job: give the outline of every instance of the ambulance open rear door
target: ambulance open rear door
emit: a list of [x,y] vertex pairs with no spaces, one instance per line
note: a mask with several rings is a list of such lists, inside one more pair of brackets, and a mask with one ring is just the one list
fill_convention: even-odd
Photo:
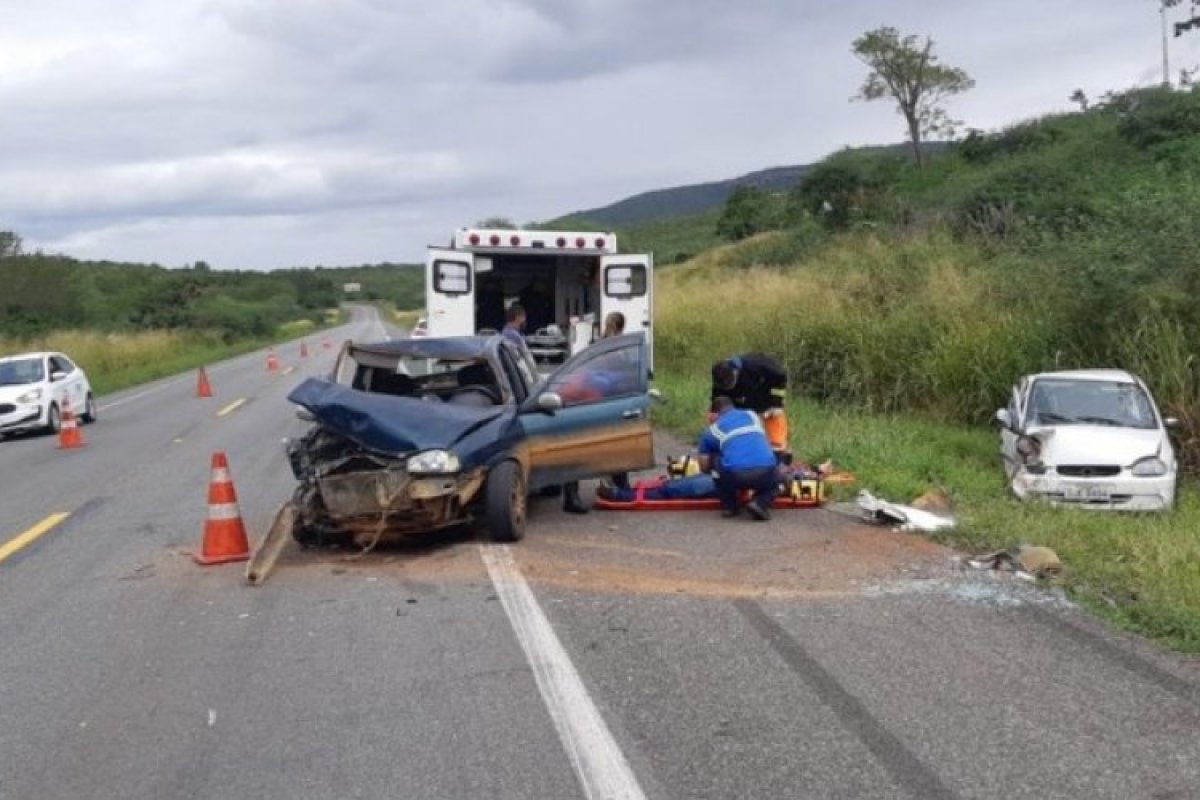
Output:
[[426,302],[428,335],[434,337],[467,336],[475,334],[475,290],[474,257],[471,253],[460,250],[431,248],[428,253],[426,283]]
[[600,326],[610,312],[622,312],[625,318],[625,333],[645,332],[647,344],[647,362],[653,368],[653,337],[651,328],[653,259],[651,254],[627,254],[601,257],[601,291]]

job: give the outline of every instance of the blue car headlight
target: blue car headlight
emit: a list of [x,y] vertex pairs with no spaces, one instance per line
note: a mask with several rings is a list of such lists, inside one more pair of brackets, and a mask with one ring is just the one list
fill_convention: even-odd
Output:
[[445,450],[427,450],[411,456],[407,461],[407,469],[410,474],[445,474],[458,472],[461,468],[460,461],[455,453]]
[[1156,457],[1148,457],[1139,460],[1132,465],[1131,470],[1131,474],[1138,477],[1160,477],[1167,474],[1168,468],[1165,462]]

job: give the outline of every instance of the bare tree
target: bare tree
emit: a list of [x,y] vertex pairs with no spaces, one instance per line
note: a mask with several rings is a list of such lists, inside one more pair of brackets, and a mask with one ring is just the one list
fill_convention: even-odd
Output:
[[920,143],[927,137],[952,136],[960,122],[949,118],[942,104],[945,99],[973,88],[976,83],[964,70],[941,64],[934,52],[934,44],[931,38],[912,35],[901,36],[895,28],[885,26],[865,33],[853,42],[852,51],[871,70],[855,98],[870,101],[891,97],[896,103],[898,112],[905,118],[909,141],[918,167],[924,166]]

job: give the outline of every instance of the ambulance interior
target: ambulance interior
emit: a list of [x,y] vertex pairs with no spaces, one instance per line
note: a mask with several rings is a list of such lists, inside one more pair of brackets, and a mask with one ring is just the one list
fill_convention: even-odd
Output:
[[499,331],[504,327],[506,310],[512,303],[519,303],[526,311],[526,334],[536,334],[554,326],[566,337],[574,320],[584,320],[589,314],[594,327],[600,311],[600,295],[598,277],[600,258],[595,256],[561,255],[557,256],[514,254],[505,255],[477,256],[475,260],[475,329],[480,332]]

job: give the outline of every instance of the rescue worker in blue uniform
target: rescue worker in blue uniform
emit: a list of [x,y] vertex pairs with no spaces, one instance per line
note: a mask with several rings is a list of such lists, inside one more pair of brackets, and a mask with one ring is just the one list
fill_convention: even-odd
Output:
[[716,483],[724,517],[733,517],[739,513],[740,494],[748,489],[754,494],[745,507],[750,515],[760,522],[769,519],[775,496],[778,490],[777,457],[768,440],[760,418],[752,410],[736,408],[730,397],[722,395],[713,400],[713,410],[717,418],[701,436],[698,449],[701,459],[701,470],[716,472]]

